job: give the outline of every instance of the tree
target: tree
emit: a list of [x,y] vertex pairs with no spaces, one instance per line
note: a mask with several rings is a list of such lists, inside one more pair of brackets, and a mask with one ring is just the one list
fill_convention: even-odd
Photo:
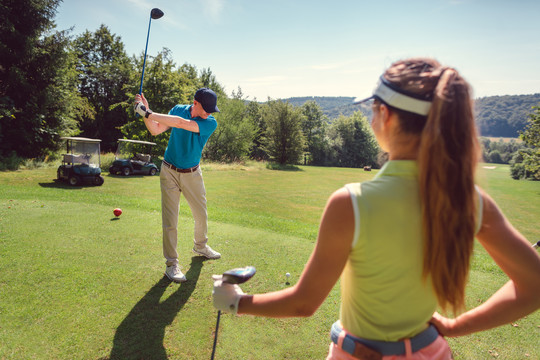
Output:
[[80,127],[84,136],[92,138],[102,139],[102,150],[108,151],[113,150],[116,146],[117,139],[121,137],[120,127],[127,122],[126,112],[114,105],[126,99],[126,84],[130,84],[132,78],[133,66],[124,49],[124,45],[119,36],[113,35],[105,25],[101,25],[99,29],[92,33],[87,30],[73,41],[78,58],[77,69],[80,73],[79,78],[79,92],[88,102],[94,111],[85,115],[81,122]]
[[333,156],[332,163],[338,166],[345,167],[351,167],[378,166],[377,156],[379,152],[379,148],[375,138],[372,133],[368,121],[359,110],[349,117],[341,116],[332,123],[329,131]]
[[239,161],[247,157],[256,134],[256,127],[252,118],[247,110],[241,89],[236,93],[233,92],[231,99],[224,97],[219,97],[218,100],[219,113],[214,114],[218,123],[218,127],[208,141],[203,154],[204,157],[214,161],[227,162]]
[[324,116],[322,109],[315,101],[311,100],[302,105],[302,112],[304,116],[302,122],[302,130],[306,140],[306,150],[309,154],[310,159],[310,163],[317,165],[324,165],[326,158],[326,150],[327,144],[325,140],[326,129],[328,122],[326,116]]
[[263,141],[266,130],[266,126],[263,115],[262,110],[262,106],[256,100],[247,102],[246,110],[247,116],[252,119],[253,123],[255,127],[255,132],[250,151],[250,158],[257,160],[268,160],[268,155],[264,149]]
[[69,48],[69,37],[67,31],[54,31],[53,19],[60,0],[4,0],[0,5],[0,86],[0,155],[42,159],[57,149],[59,137],[65,135],[73,135],[77,133],[75,117],[78,108],[84,108],[84,102],[77,96],[75,86],[77,78],[71,66],[73,58]]
[[294,108],[291,104],[280,101],[269,101],[263,108],[263,115],[266,126],[266,131],[263,140],[263,147],[270,159],[282,165],[299,163],[303,153],[305,141],[301,127],[303,116],[299,108]]
[[532,148],[531,151],[523,151],[521,155],[523,156],[523,165],[526,171],[532,174],[532,177],[536,180],[540,180],[540,106],[535,106],[533,109],[533,113],[529,114],[528,123],[524,131],[520,135],[521,139]]
[[225,93],[222,86],[218,83],[215,77],[215,76],[210,69],[211,68],[205,68],[207,69],[202,69],[200,73],[200,80],[201,86],[199,87],[204,87],[212,89],[218,96],[218,98],[225,95]]
[[532,149],[528,148],[519,151],[515,153],[510,163],[511,167],[510,172],[511,177],[516,180],[527,179],[534,179],[534,174],[526,169],[523,161],[525,155],[529,155],[532,153]]

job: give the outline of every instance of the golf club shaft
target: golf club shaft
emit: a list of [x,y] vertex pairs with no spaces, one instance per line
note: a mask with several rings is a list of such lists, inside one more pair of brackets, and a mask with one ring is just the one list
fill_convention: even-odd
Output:
[[149,37],[150,30],[152,17],[150,16],[149,24],[148,29],[146,44],[144,57],[143,64],[142,73],[141,77],[139,94],[142,94],[143,83],[145,68],[146,59],[147,55],[147,49],[148,45]]
[[[252,266],[248,266],[243,268],[238,268],[232,269],[223,273],[222,278],[222,283],[233,284],[241,284],[247,281],[256,274],[256,269]],[[215,333],[214,338],[213,348],[211,356],[211,360],[215,359],[214,358],[217,343],[219,324],[220,320],[221,310],[218,310]]]
[[221,312],[222,311],[218,310],[217,320],[216,322],[215,335],[214,339],[213,348],[211,356],[211,360],[215,359],[214,358],[217,342],[219,325]]

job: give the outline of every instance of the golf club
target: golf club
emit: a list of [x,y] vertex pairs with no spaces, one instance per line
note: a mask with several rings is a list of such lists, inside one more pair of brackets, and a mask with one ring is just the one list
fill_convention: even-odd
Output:
[[142,94],[143,83],[145,68],[146,59],[149,36],[151,23],[152,19],[157,19],[161,18],[164,14],[161,10],[157,8],[153,8],[151,11],[148,29],[146,44],[144,57],[143,64],[141,79],[140,86],[139,94]]
[[[247,281],[257,273],[255,268],[251,266],[248,266],[243,268],[237,268],[229,270],[224,273],[222,277],[222,282],[232,284],[241,284]],[[213,348],[211,356],[211,360],[215,359],[214,358],[217,341],[221,310],[218,310]]]

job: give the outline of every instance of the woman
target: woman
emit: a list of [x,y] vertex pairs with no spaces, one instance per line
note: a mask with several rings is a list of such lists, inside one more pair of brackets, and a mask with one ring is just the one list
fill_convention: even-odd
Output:
[[[528,242],[507,220],[489,195],[474,184],[475,168],[480,156],[469,85],[454,68],[443,67],[434,59],[409,59],[394,63],[383,75],[373,94],[373,110],[372,129],[382,149],[388,153],[389,159],[373,180],[364,183],[350,184],[336,191],[328,201],[322,217],[316,246],[297,284],[290,288],[265,294],[245,295],[237,285],[225,284],[216,276],[214,286],[214,305],[219,309],[235,313],[274,317],[309,316],[316,311],[341,276],[341,318],[331,328],[332,339],[328,359],[450,359],[452,355],[447,343],[442,336],[459,336],[509,323],[540,308],[540,258]],[[466,284],[475,236],[509,278],[509,282],[483,304],[451,320],[435,312],[438,307],[456,313],[464,309]]]

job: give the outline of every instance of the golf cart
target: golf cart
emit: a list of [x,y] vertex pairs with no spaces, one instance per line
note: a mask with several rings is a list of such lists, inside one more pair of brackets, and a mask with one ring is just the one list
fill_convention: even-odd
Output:
[[115,156],[115,160],[109,170],[112,175],[121,174],[125,176],[140,174],[145,175],[155,175],[159,170],[157,166],[152,161],[151,155],[150,155],[152,146],[156,145],[156,143],[138,140],[118,139],[118,147]]
[[62,165],[60,165],[57,171],[57,180],[67,181],[70,185],[75,186],[81,185],[84,182],[91,182],[93,185],[100,186],[104,183],[104,179],[101,175],[100,160],[100,144],[101,140],[78,137],[62,137],[61,139],[66,141],[67,153],[63,155]]

